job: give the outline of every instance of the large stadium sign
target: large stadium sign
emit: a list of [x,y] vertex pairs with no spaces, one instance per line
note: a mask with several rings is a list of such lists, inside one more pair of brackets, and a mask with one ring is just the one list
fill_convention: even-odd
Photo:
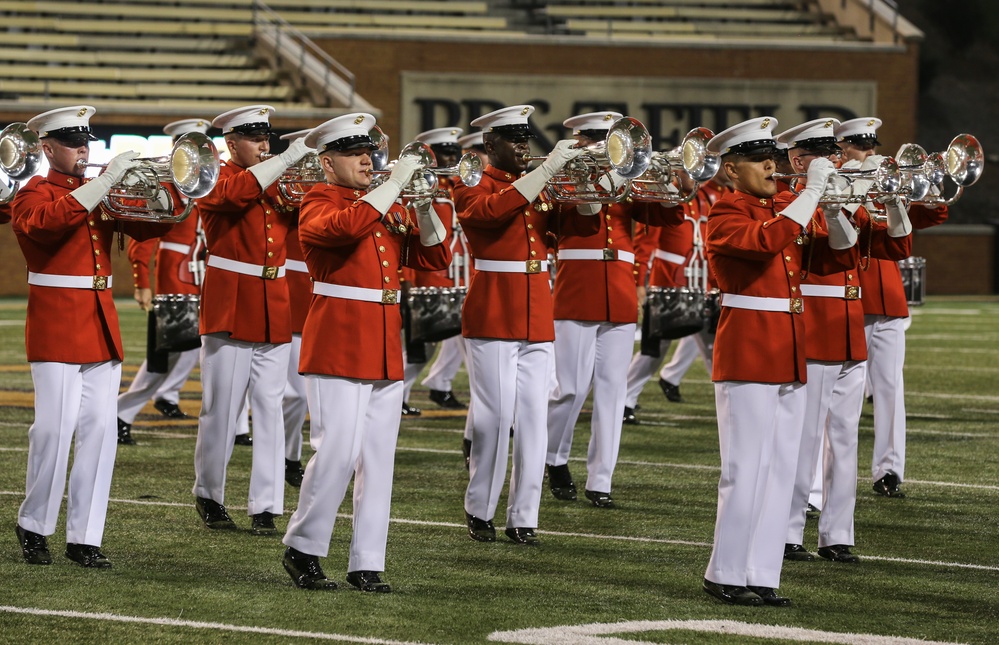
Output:
[[501,107],[518,104],[533,104],[532,127],[539,138],[537,147],[548,151],[557,140],[571,136],[561,124],[569,116],[593,111],[612,110],[641,120],[651,132],[657,149],[667,149],[678,144],[691,128],[702,126],[717,132],[746,119],[766,115],[776,116],[780,122],[779,130],[816,118],[831,117],[843,120],[876,113],[876,83],[872,81],[824,82],[780,79],[762,80],[641,77],[614,77],[403,72],[402,78],[401,133],[406,142],[420,132],[438,127],[456,126],[468,129],[468,123],[477,117]]

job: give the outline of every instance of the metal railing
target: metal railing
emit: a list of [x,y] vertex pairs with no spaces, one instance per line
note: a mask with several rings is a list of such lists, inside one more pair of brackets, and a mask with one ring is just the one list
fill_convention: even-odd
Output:
[[332,98],[349,109],[367,109],[371,106],[356,94],[356,77],[351,71],[319,47],[309,38],[274,11],[262,0],[253,0],[253,21],[255,38],[266,43],[281,60],[293,68],[301,78],[308,78],[318,85],[328,101]]

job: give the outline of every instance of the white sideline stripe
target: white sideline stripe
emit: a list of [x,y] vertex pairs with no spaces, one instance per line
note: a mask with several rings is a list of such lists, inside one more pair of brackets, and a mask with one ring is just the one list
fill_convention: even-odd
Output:
[[926,364],[918,363],[905,365],[905,370],[918,370],[939,372],[940,371],[962,372],[975,373],[986,373],[991,374],[999,372],[999,368],[981,367],[951,366],[944,366],[936,364]]
[[24,326],[26,321],[18,320],[0,320],[0,326]]
[[[917,308],[913,308],[909,310],[911,315],[924,316],[938,315],[945,316],[976,316],[984,313],[982,309],[938,309],[926,310]],[[987,313],[991,314],[994,312],[990,311]]]
[[10,447],[0,447],[0,452],[27,452],[28,448]]
[[984,342],[991,343],[999,340],[999,336],[992,334],[979,334],[975,335],[959,334],[944,334],[939,333],[935,334],[906,334],[906,340],[917,341],[967,341],[972,340],[978,342]]
[[958,399],[975,401],[980,402],[995,402],[999,403],[999,396],[993,395],[977,395],[954,393],[939,393],[917,392],[912,392],[906,391],[906,397],[919,397],[941,399]]
[[976,354],[988,354],[999,353],[999,349],[983,348],[953,348],[931,347],[917,347],[907,347],[907,353],[918,352],[953,353]]
[[333,633],[311,632],[220,623],[182,620],[170,618],[159,618],[132,616],[114,614],[28,608],[0,605],[0,611],[8,613],[24,614],[40,616],[54,616],[68,618],[77,618],[126,623],[134,623],[236,632],[271,635],[294,638],[303,638],[362,643],[377,645],[415,645],[419,642],[389,640],[366,637],[359,637]]
[[[601,540],[609,540],[655,544],[664,544],[710,548],[712,543],[683,540],[634,536],[608,535],[540,530],[539,534],[554,536]],[[999,566],[992,566],[953,562],[895,558],[885,556],[861,555],[861,560],[874,560],[922,565],[928,565],[999,572]],[[467,525],[463,523],[395,518],[390,518],[390,523],[394,524],[418,526],[429,526],[460,529],[465,529]],[[108,502],[138,505],[191,508],[194,504],[145,500],[131,500],[112,498]],[[0,495],[11,495],[24,496],[23,491],[0,491]],[[353,514],[338,513],[336,518],[353,520]],[[246,507],[236,506],[226,506],[230,510],[246,510]],[[290,515],[296,509],[286,509],[286,514]],[[910,483],[929,483],[912,480],[906,481]],[[999,487],[982,487],[986,488],[999,488]]]
[[916,429],[909,427],[905,430],[909,434],[920,434],[940,436],[960,437],[971,438],[984,438],[989,439],[998,437],[996,434],[984,433],[965,433]]
[[846,645],[958,645],[952,642],[933,641],[895,636],[835,632],[726,620],[648,620],[613,623],[594,623],[582,625],[565,625],[492,632],[486,637],[489,641],[530,645],[653,645],[651,641],[614,638],[613,634],[637,634],[649,632],[680,630],[684,631],[730,635],[763,639],[761,642],[773,641],[838,643]]

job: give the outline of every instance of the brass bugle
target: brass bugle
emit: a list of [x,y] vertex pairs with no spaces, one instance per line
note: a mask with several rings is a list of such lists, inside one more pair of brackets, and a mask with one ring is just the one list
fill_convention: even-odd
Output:
[[0,132],[0,170],[6,177],[9,193],[4,197],[0,199],[0,204],[6,204],[13,200],[20,182],[29,178],[37,172],[41,162],[41,154],[40,141],[36,133],[29,129],[25,123],[11,123]]

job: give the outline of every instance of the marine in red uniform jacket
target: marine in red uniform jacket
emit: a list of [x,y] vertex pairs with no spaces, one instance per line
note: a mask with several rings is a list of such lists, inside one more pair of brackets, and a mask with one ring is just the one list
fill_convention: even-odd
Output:
[[[188,265],[190,251],[196,240],[199,216],[196,206],[194,211],[182,221],[175,224],[161,237],[142,241],[130,239],[128,246],[128,255],[133,271],[133,281],[136,289],[150,289],[152,285],[150,279],[150,268],[154,254],[156,259],[156,271],[155,292],[162,294],[198,295],[201,289],[195,283]],[[172,193],[175,206],[175,215],[183,211],[186,207],[179,193],[172,183],[163,186]],[[187,252],[181,251],[181,247],[187,247]]]

